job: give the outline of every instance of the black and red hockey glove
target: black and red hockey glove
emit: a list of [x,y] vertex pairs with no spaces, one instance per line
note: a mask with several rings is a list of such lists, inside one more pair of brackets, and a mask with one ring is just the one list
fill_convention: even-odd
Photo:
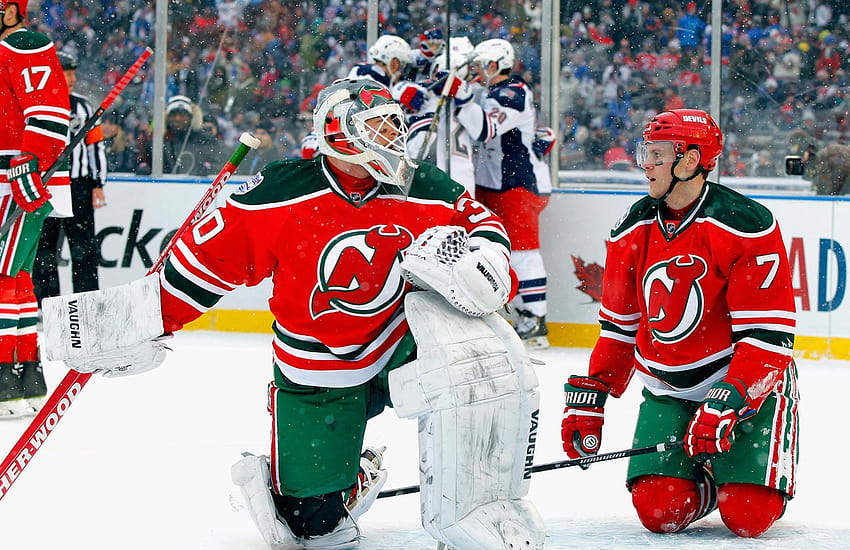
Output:
[[564,387],[565,391],[565,407],[561,433],[564,451],[571,459],[575,459],[596,454],[601,446],[602,429],[604,422],[604,406],[608,396],[609,388],[608,384],[592,377],[582,376],[571,376]]

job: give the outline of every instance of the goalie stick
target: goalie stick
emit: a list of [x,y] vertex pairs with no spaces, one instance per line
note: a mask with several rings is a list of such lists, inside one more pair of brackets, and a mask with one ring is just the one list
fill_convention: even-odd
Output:
[[[102,115],[111,105],[138,72],[153,52],[149,46],[144,51],[109,92],[98,108],[74,136],[66,147],[52,164],[42,175],[42,181],[45,182],[51,178],[58,169],[68,158],[76,147],[96,124]],[[5,236],[11,228],[24,213],[20,208],[12,212],[0,228],[0,237]],[[41,208],[53,209],[48,200]],[[12,206],[16,206],[13,201]]]
[[[574,466],[585,467],[592,463],[611,460],[645,454],[663,452],[671,450],[678,449],[683,447],[683,441],[679,440],[674,442],[664,442],[651,446],[635,448],[583,457],[578,459],[572,459],[537,465],[530,467],[530,473],[536,473]],[[398,496],[408,494],[420,492],[420,485],[409,486],[386,490],[379,493],[377,498],[385,498]]]
[[[0,500],[4,497],[21,472],[28,464],[90,379],[93,373],[83,373],[70,369],[3,461],[0,467]],[[190,214],[171,239],[149,271],[148,275],[161,270],[165,259],[173,246],[188,227],[202,216],[250,150],[257,148],[260,144],[259,140],[248,133],[243,133],[240,139],[240,144]]]

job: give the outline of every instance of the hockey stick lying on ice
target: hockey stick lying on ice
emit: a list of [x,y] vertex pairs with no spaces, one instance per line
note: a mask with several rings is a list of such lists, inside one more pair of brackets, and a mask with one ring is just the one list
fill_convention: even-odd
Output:
[[[666,443],[661,443],[651,446],[635,448],[583,457],[578,459],[572,459],[537,465],[531,467],[530,472],[535,473],[575,466],[586,466],[592,463],[611,460],[645,454],[662,452],[682,448],[683,446],[683,441],[679,440],[678,441]],[[385,498],[420,492],[420,485],[413,485],[394,489],[386,490],[379,493],[378,498]]]
[[[69,370],[4,460],[0,466],[0,500],[6,494],[11,486],[39,449],[89,380],[93,374]],[[258,139],[247,133],[242,133],[239,145],[188,217],[176,232],[147,274],[155,273],[161,269],[168,254],[183,233],[196,221],[200,219],[249,151],[258,147],[260,143]]]
[[[154,51],[148,46],[145,50],[114,86],[94,113],[73,137],[67,146],[53,163],[42,175],[42,181],[46,182],[70,156],[75,148],[86,136],[99,120],[102,115],[111,105],[138,72]],[[11,214],[0,228],[0,236],[4,236],[14,224],[23,214],[23,210],[17,209]],[[41,208],[51,210],[52,206],[48,201]]]

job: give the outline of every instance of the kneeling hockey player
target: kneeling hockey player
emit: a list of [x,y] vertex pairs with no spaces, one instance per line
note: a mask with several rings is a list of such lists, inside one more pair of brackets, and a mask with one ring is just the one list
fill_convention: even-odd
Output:
[[[523,499],[528,489],[528,439],[536,437],[537,381],[520,340],[497,312],[515,292],[516,278],[509,265],[509,242],[501,221],[433,165],[412,163],[405,152],[406,131],[402,111],[385,86],[370,79],[336,81],[319,94],[313,120],[321,154],[315,159],[272,162],[235,191],[223,207],[214,209],[187,231],[171,252],[162,271],[122,287],[56,298],[44,304],[48,356],[83,372],[104,371],[109,376],[143,371],[159,365],[165,353],[159,335],[175,332],[210,308],[227,292],[272,277],[274,289],[269,304],[274,317],[274,378],[268,393],[273,430],[270,456],[248,456],[235,464],[231,473],[264,540],[276,548],[335,547],[358,540],[357,518],[371,505],[386,479],[380,448],[362,450],[366,421],[391,404],[400,417],[419,418],[422,523],[435,539],[456,549],[542,548],[543,526],[534,505]],[[76,306],[84,348],[73,348],[66,320],[71,300]],[[85,312],[114,311],[109,319]]]
[[600,311],[601,334],[591,354],[588,376],[571,376],[566,384],[566,407],[562,427],[563,448],[572,459],[599,451],[605,399],[622,395],[634,374],[644,385],[633,444],[638,447],[683,439],[684,449],[632,457],[628,470],[628,485],[639,520],[650,531],[660,533],[679,532],[717,507],[725,525],[739,537],[757,537],[783,515],[787,501],[794,496],[798,425],[796,369],[792,357],[795,328],[795,306],[789,264],[777,221],[766,207],[706,178],[722,151],[722,133],[711,116],[700,110],[680,109],[660,113],[649,121],[637,149],[637,163],[646,173],[649,190],[614,227],[609,237]]

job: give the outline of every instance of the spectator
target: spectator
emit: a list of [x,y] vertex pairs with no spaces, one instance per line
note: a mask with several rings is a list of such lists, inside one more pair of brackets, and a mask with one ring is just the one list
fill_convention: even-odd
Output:
[[171,174],[187,174],[204,176],[217,173],[223,160],[222,141],[202,127],[202,115],[199,108],[184,96],[174,96],[168,102],[166,110],[166,124],[163,148],[163,172]]
[[250,153],[240,166],[237,173],[242,174],[256,174],[265,166],[271,162],[279,160],[283,158],[275,145],[276,136],[277,132],[274,124],[269,120],[263,120],[257,126],[252,133],[260,142],[260,146]]
[[836,40],[834,34],[828,34],[823,40],[823,46],[817,59],[815,67],[816,75],[821,71],[825,71],[830,79],[836,79],[839,75],[843,74],[842,67],[842,58],[840,53],[836,47]]
[[676,38],[678,39],[682,49],[686,52],[691,52],[697,50],[702,41],[706,25],[704,21],[697,16],[697,7],[695,2],[692,1],[687,3],[684,14],[679,18],[676,33]]
[[114,113],[104,119],[101,126],[103,131],[103,142],[106,150],[107,168],[107,173],[124,172],[134,173],[137,160],[133,144],[126,132],[120,123],[120,118]]
[[664,101],[663,110],[667,111],[671,110],[684,108],[684,103],[678,92],[678,87],[674,86],[670,86],[664,89]]

